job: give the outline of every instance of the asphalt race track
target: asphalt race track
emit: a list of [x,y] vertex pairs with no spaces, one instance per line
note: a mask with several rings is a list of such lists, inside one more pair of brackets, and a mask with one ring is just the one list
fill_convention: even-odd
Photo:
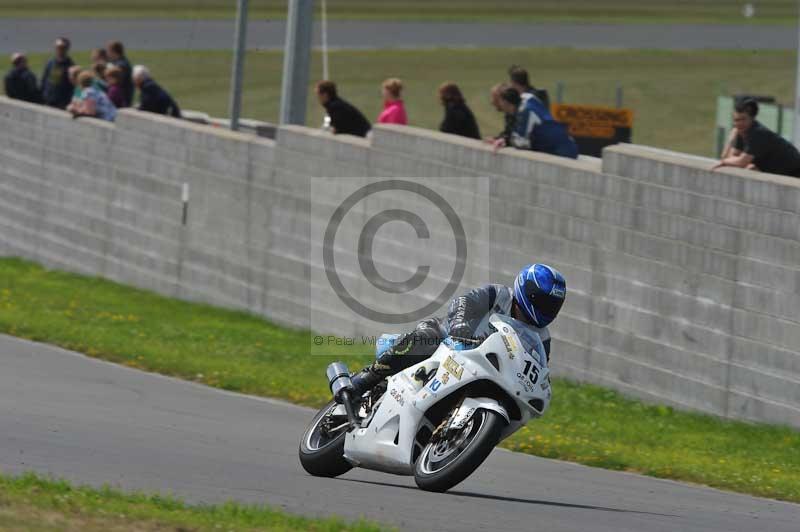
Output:
[[296,513],[323,515],[334,513],[350,518],[361,515],[408,530],[525,530],[614,532],[649,531],[798,531],[800,506],[623,473],[613,472],[497,450],[475,475],[445,495],[418,491],[411,478],[363,471],[353,471],[338,479],[316,479],[304,473],[297,460],[297,440],[313,411],[278,401],[242,396],[102,362],[53,347],[0,335],[0,469],[8,474],[32,470],[84,483],[172,493],[192,502],[216,502],[232,499],[250,503],[269,503]]
[[[423,22],[334,21],[329,22],[329,45],[334,48],[423,48],[438,47],[564,47],[587,48],[730,49],[754,50],[763,49],[796,49],[797,33],[795,26],[678,24],[592,24],[570,23],[447,23]],[[130,49],[141,50],[193,49],[197,50],[230,49],[234,41],[234,21],[217,20],[127,19],[0,19],[0,53],[50,51],[55,38],[61,35],[70,36],[75,50],[86,50],[100,46],[112,39],[121,39]],[[281,21],[251,21],[248,28],[248,47],[252,49],[283,49],[285,37],[285,23]],[[315,44],[319,44],[320,31],[318,26],[314,31]]]

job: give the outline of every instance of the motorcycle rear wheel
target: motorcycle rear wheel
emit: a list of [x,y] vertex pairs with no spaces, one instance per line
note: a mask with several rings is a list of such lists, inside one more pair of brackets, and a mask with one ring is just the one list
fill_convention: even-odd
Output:
[[479,408],[463,428],[452,434],[448,434],[446,439],[428,443],[416,461],[414,469],[414,475],[417,486],[426,491],[444,492],[466,479],[479,467],[498,443],[505,421],[498,413]]
[[299,447],[299,458],[302,466],[310,475],[324,477],[335,477],[343,474],[354,467],[343,457],[346,430],[340,430],[332,437],[327,437],[321,429],[321,425],[327,416],[337,405],[336,401],[331,401],[318,412],[302,436]]

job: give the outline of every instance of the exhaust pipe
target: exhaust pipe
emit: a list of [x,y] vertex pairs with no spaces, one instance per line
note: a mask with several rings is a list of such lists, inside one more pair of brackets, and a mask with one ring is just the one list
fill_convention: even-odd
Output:
[[328,367],[326,371],[330,389],[334,397],[338,399],[343,390],[353,391],[353,385],[350,377],[350,373],[347,365],[341,362],[333,362]]
[[347,413],[349,423],[353,426],[359,426],[358,419],[354,412],[350,394],[353,390],[353,385],[350,376],[349,370],[345,364],[341,362],[334,362],[329,365],[326,371],[326,374],[329,381],[329,386],[335,400],[343,404]]

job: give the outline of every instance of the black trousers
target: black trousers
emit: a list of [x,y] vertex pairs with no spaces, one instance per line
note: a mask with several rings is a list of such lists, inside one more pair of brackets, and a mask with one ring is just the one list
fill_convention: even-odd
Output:
[[446,337],[447,333],[441,320],[437,318],[430,318],[419,323],[412,332],[405,334],[388,350],[368,368],[373,372],[384,377],[393,375],[430,357]]

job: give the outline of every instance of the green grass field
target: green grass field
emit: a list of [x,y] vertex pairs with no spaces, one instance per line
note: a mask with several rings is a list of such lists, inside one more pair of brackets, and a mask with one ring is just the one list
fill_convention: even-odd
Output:
[[[334,19],[470,21],[556,21],[638,23],[688,22],[713,24],[726,23],[792,24],[796,19],[796,3],[792,0],[748,0],[756,8],[753,18],[744,18],[743,11],[745,1],[729,0],[679,0],[668,2],[657,0],[500,0],[496,1],[474,0],[406,0],[401,2],[385,0],[331,0],[327,3],[329,16]],[[0,0],[0,16],[81,17],[145,18],[151,17],[186,18],[230,18],[234,16],[236,3],[232,0],[173,0],[169,2],[154,0],[46,0]],[[285,18],[287,0],[250,0],[250,14],[253,19]]]
[[[0,261],[0,332],[63,346],[95,357],[246,393],[283,398],[314,407],[330,399],[324,372],[329,361],[343,359],[354,369],[371,359],[370,347],[317,347],[312,351],[312,333],[278,327],[251,315],[168,299],[99,279],[45,270],[30,262],[6,258]],[[800,502],[800,433],[789,428],[734,422],[642,403],[603,388],[555,380],[552,406],[544,417],[533,422],[502,444],[508,448],[541,456],[563,459],[605,468],[640,472],[652,476],[689,481],[746,493]],[[553,365],[558,366],[558,342],[555,338]]]
[[383,529],[377,525],[366,522],[349,523],[337,518],[313,519],[290,515],[280,510],[261,506],[249,506],[230,503],[214,506],[189,506],[174,498],[136,493],[130,494],[108,489],[97,489],[73,486],[64,481],[48,479],[30,474],[19,477],[0,475],[0,530],[35,532],[203,532],[234,531],[315,532],[376,532]]
[[[390,76],[400,77],[406,85],[405,97],[411,125],[437,129],[443,114],[435,93],[441,81],[452,80],[460,85],[479,122],[483,135],[495,134],[502,129],[502,117],[489,105],[488,90],[493,84],[505,80],[507,67],[514,62],[529,68],[535,84],[549,89],[554,100],[556,84],[559,80],[566,84],[565,102],[614,106],[616,84],[624,86],[625,105],[635,111],[633,142],[707,156],[713,152],[715,102],[717,94],[744,92],[773,95],[784,101],[791,101],[794,87],[795,54],[787,52],[669,51],[628,50],[518,49],[337,51],[330,54],[330,75],[339,82],[341,94],[362,109],[373,121],[381,110],[380,82]],[[172,93],[184,108],[206,111],[214,116],[227,116],[231,53],[218,51],[198,52],[169,51],[165,52],[130,52],[131,61],[148,65],[156,78]],[[247,57],[243,103],[243,116],[275,122],[279,116],[282,54],[278,52],[250,52]],[[322,110],[309,90],[308,125],[315,127],[322,123]],[[32,56],[32,68],[39,75],[45,58],[42,54]],[[321,78],[320,56],[315,53],[311,79]],[[76,62],[87,64],[89,53],[75,53]]]

